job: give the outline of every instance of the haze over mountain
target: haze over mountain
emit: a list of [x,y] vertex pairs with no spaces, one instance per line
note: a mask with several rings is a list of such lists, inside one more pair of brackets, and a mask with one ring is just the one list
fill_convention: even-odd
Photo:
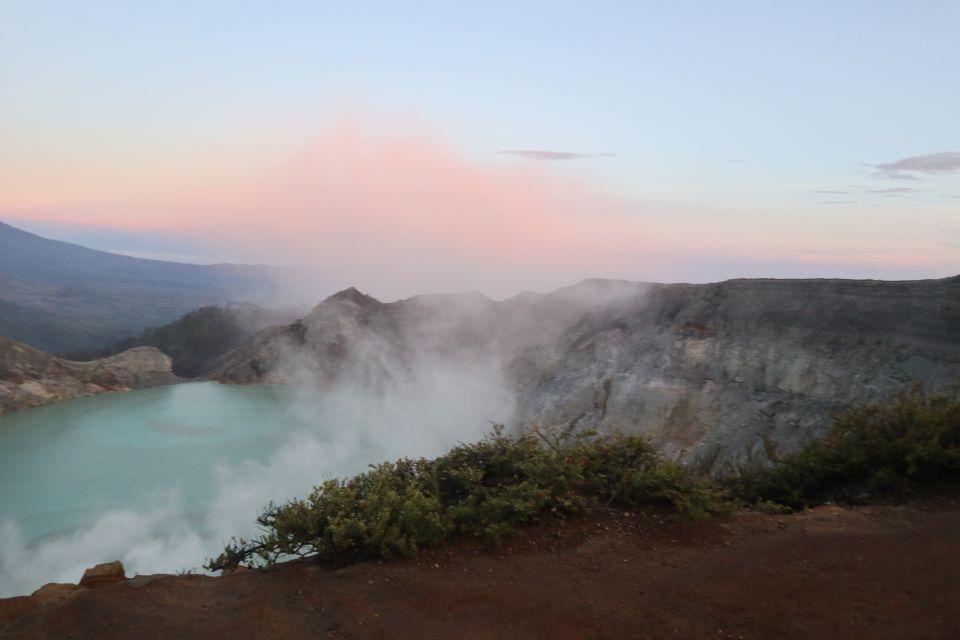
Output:
[[824,432],[834,413],[855,403],[887,401],[917,381],[931,391],[943,390],[960,380],[960,276],[935,280],[912,281],[743,279],[703,285],[591,280],[547,294],[526,293],[501,302],[476,294],[420,296],[385,304],[352,288],[327,298],[296,324],[266,329],[224,356],[214,376],[225,382],[295,383],[315,388],[360,388],[371,394],[385,394],[404,381],[457,372],[461,379],[498,381],[514,403],[514,428],[536,427],[558,435],[589,430],[649,434],[670,455],[717,455],[719,459],[738,459],[765,439],[789,450]]
[[101,349],[148,327],[165,324],[200,306],[238,301],[260,301],[276,293],[278,270],[273,267],[229,264],[197,265],[143,259],[114,254],[41,237],[0,222],[0,334],[50,352],[75,352]]

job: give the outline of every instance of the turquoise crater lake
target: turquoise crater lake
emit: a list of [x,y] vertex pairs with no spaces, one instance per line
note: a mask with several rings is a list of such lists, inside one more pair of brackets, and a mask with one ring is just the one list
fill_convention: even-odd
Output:
[[0,419],[0,521],[13,519],[27,541],[67,532],[90,523],[107,510],[140,505],[160,489],[179,489],[188,503],[201,507],[211,498],[216,482],[210,471],[212,464],[252,460],[263,461],[289,431],[302,427],[302,417],[290,412],[291,389],[267,386],[243,387],[204,383],[193,383],[131,392],[103,394],[14,413]]
[[457,401],[432,402],[447,395],[428,388],[419,394],[416,389],[371,399],[357,393],[319,393],[279,386],[232,386],[203,381],[138,391],[105,394],[22,411],[0,418],[0,597],[28,593],[47,582],[77,582],[84,567],[110,560],[123,560],[129,575],[200,568],[205,559],[217,554],[229,537],[254,535],[256,514],[266,503],[304,495],[325,479],[348,476],[363,470],[368,464],[404,456],[433,456],[460,440],[479,438],[497,416],[475,411]]

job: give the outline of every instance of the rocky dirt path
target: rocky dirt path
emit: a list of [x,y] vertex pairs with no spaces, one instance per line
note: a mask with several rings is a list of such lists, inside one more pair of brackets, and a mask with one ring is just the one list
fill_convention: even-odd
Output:
[[960,501],[954,498],[907,505],[848,509],[825,507],[793,516],[744,514],[693,524],[675,524],[657,511],[599,512],[567,521],[549,517],[492,551],[473,539],[461,540],[407,560],[365,563],[331,571],[312,563],[293,563],[268,572],[242,571],[218,579],[201,576],[140,577],[123,583],[62,596],[51,595],[0,600],[0,637],[6,639],[121,638],[190,640],[204,638],[459,639],[781,638],[960,639]]

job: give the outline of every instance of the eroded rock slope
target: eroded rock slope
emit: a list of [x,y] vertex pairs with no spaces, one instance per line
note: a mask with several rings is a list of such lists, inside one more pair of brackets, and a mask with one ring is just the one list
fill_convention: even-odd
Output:
[[741,457],[765,437],[787,450],[824,431],[833,414],[849,404],[884,401],[916,382],[938,391],[960,381],[960,278],[920,282],[739,280],[707,285],[655,285],[639,298],[589,311],[557,340],[532,352],[524,363],[526,384],[520,390],[519,421],[558,429],[599,429],[651,433],[668,452],[709,456],[718,449],[723,457]]
[[904,282],[833,280],[738,280],[702,285],[589,281],[545,295],[524,294],[500,303],[476,294],[420,296],[386,305],[351,288],[327,299],[300,322],[264,331],[223,358],[215,376],[228,383],[293,382],[325,386],[346,378],[375,392],[385,379],[423,370],[423,364],[495,362],[516,399],[515,428],[537,427],[557,433],[592,430],[650,434],[669,454],[740,458],[766,438],[785,451],[824,431],[833,413],[852,403],[887,400],[916,381],[935,391],[960,382],[960,277]]
[[177,381],[171,370],[171,359],[154,347],[138,347],[110,357],[88,362],[76,362],[62,359],[7,338],[0,337],[0,415],[13,411],[58,401],[110,391],[151,387]]

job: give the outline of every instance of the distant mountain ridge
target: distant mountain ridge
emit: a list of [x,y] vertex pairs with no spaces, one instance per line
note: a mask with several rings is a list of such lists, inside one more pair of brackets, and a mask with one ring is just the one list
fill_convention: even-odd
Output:
[[0,222],[0,334],[53,353],[89,351],[104,348],[147,328],[168,323],[201,306],[239,301],[258,301],[276,291],[279,270],[268,266],[223,264],[197,265],[142,259],[100,251],[65,242],[47,239]]

